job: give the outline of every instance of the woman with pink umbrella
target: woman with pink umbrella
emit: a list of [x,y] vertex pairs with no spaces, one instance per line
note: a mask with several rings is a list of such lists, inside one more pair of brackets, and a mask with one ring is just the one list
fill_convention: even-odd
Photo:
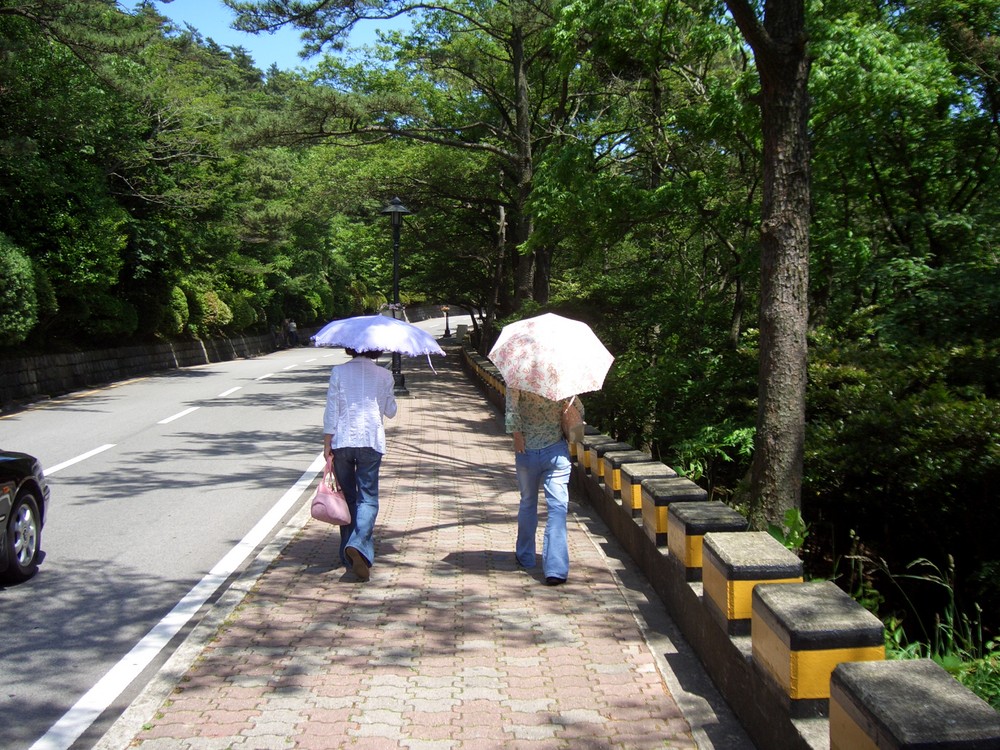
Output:
[[541,485],[545,495],[547,514],[543,542],[542,566],[545,583],[553,586],[565,583],[570,572],[566,525],[568,506],[568,485],[571,468],[568,445],[563,432],[563,415],[575,408],[583,409],[575,399],[576,394],[599,390],[614,358],[586,324],[549,313],[505,326],[489,355],[504,378],[506,389],[506,431],[512,435],[520,497],[515,557],[519,566],[530,569],[536,565],[536,536],[538,520],[538,490]]

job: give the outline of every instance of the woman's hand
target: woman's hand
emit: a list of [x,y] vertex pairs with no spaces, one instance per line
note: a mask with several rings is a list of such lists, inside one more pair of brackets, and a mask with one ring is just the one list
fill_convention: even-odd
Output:
[[512,434],[515,453],[524,453],[526,449],[525,441],[523,432],[513,432]]

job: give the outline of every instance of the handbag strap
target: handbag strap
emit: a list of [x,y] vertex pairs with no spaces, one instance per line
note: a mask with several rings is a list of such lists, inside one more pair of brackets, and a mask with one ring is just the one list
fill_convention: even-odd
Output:
[[326,464],[324,470],[324,481],[327,481],[326,477],[329,477],[329,486],[336,491],[340,486],[333,468],[332,461],[332,455],[327,458]]
[[574,401],[575,401],[576,395],[573,395],[570,399],[569,401],[566,405],[563,410],[563,415],[567,414]]

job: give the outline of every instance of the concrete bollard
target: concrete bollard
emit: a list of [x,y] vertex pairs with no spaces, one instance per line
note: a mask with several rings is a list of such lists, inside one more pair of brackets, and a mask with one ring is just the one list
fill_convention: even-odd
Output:
[[499,392],[500,394],[505,395],[506,391],[505,382],[498,368],[489,361],[484,366],[484,373],[486,381],[490,387]]
[[630,506],[633,510],[643,508],[642,482],[646,479],[661,478],[672,478],[677,476],[676,471],[659,461],[650,461],[636,463],[626,462],[621,465],[621,495],[623,506]]
[[613,451],[630,451],[634,450],[633,446],[625,442],[617,441],[596,443],[593,447],[593,459],[591,462],[592,472],[591,476],[599,483],[605,483],[605,463],[603,458],[606,453]]
[[930,750],[1000,748],[1000,713],[957,681],[944,669],[929,658],[911,660],[855,662],[841,663],[833,670],[830,687],[829,718],[830,750],[925,749]]
[[[633,462],[652,461],[651,455],[640,450],[624,450],[616,451],[611,450],[604,452],[602,458],[605,493],[609,499],[614,500],[622,498],[622,464]],[[633,507],[623,502],[623,506],[628,514],[635,515]]]
[[755,666],[780,692],[788,702],[789,713],[794,719],[828,715],[831,675],[837,665],[844,662],[881,661],[885,658],[884,629],[882,622],[829,580],[792,585],[761,584],[754,588],[752,596],[752,654]]
[[712,532],[726,532],[745,531],[748,527],[748,521],[740,514],[720,501],[688,502],[671,504],[668,508],[668,550],[670,557],[684,568],[685,581],[702,581],[703,541],[705,534]]
[[712,532],[705,535],[704,542],[703,569],[704,601],[709,613],[729,635],[749,635],[751,628],[752,592],[757,585],[763,583],[800,583],[803,579],[803,562],[767,532]]
[[[571,462],[578,463],[582,461],[583,446],[582,437],[578,440],[568,440]],[[592,435],[596,435],[600,432],[594,427],[585,423],[583,436]]]
[[644,479],[641,486],[640,512],[643,522],[643,529],[657,547],[667,546],[669,529],[669,508],[672,503],[681,502],[705,502],[707,498],[707,491],[686,478],[678,477],[661,477]]
[[587,476],[596,476],[597,466],[597,462],[596,445],[603,443],[610,443],[617,442],[615,439],[602,433],[590,434],[585,433],[581,440],[578,450],[578,456],[580,454],[582,467]]

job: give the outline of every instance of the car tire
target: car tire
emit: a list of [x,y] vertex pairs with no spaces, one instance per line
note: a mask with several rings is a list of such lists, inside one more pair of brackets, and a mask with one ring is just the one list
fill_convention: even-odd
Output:
[[3,577],[10,582],[20,582],[29,579],[37,572],[41,548],[41,520],[36,499],[31,493],[22,493],[16,500],[11,510],[6,529],[6,552],[8,565]]

